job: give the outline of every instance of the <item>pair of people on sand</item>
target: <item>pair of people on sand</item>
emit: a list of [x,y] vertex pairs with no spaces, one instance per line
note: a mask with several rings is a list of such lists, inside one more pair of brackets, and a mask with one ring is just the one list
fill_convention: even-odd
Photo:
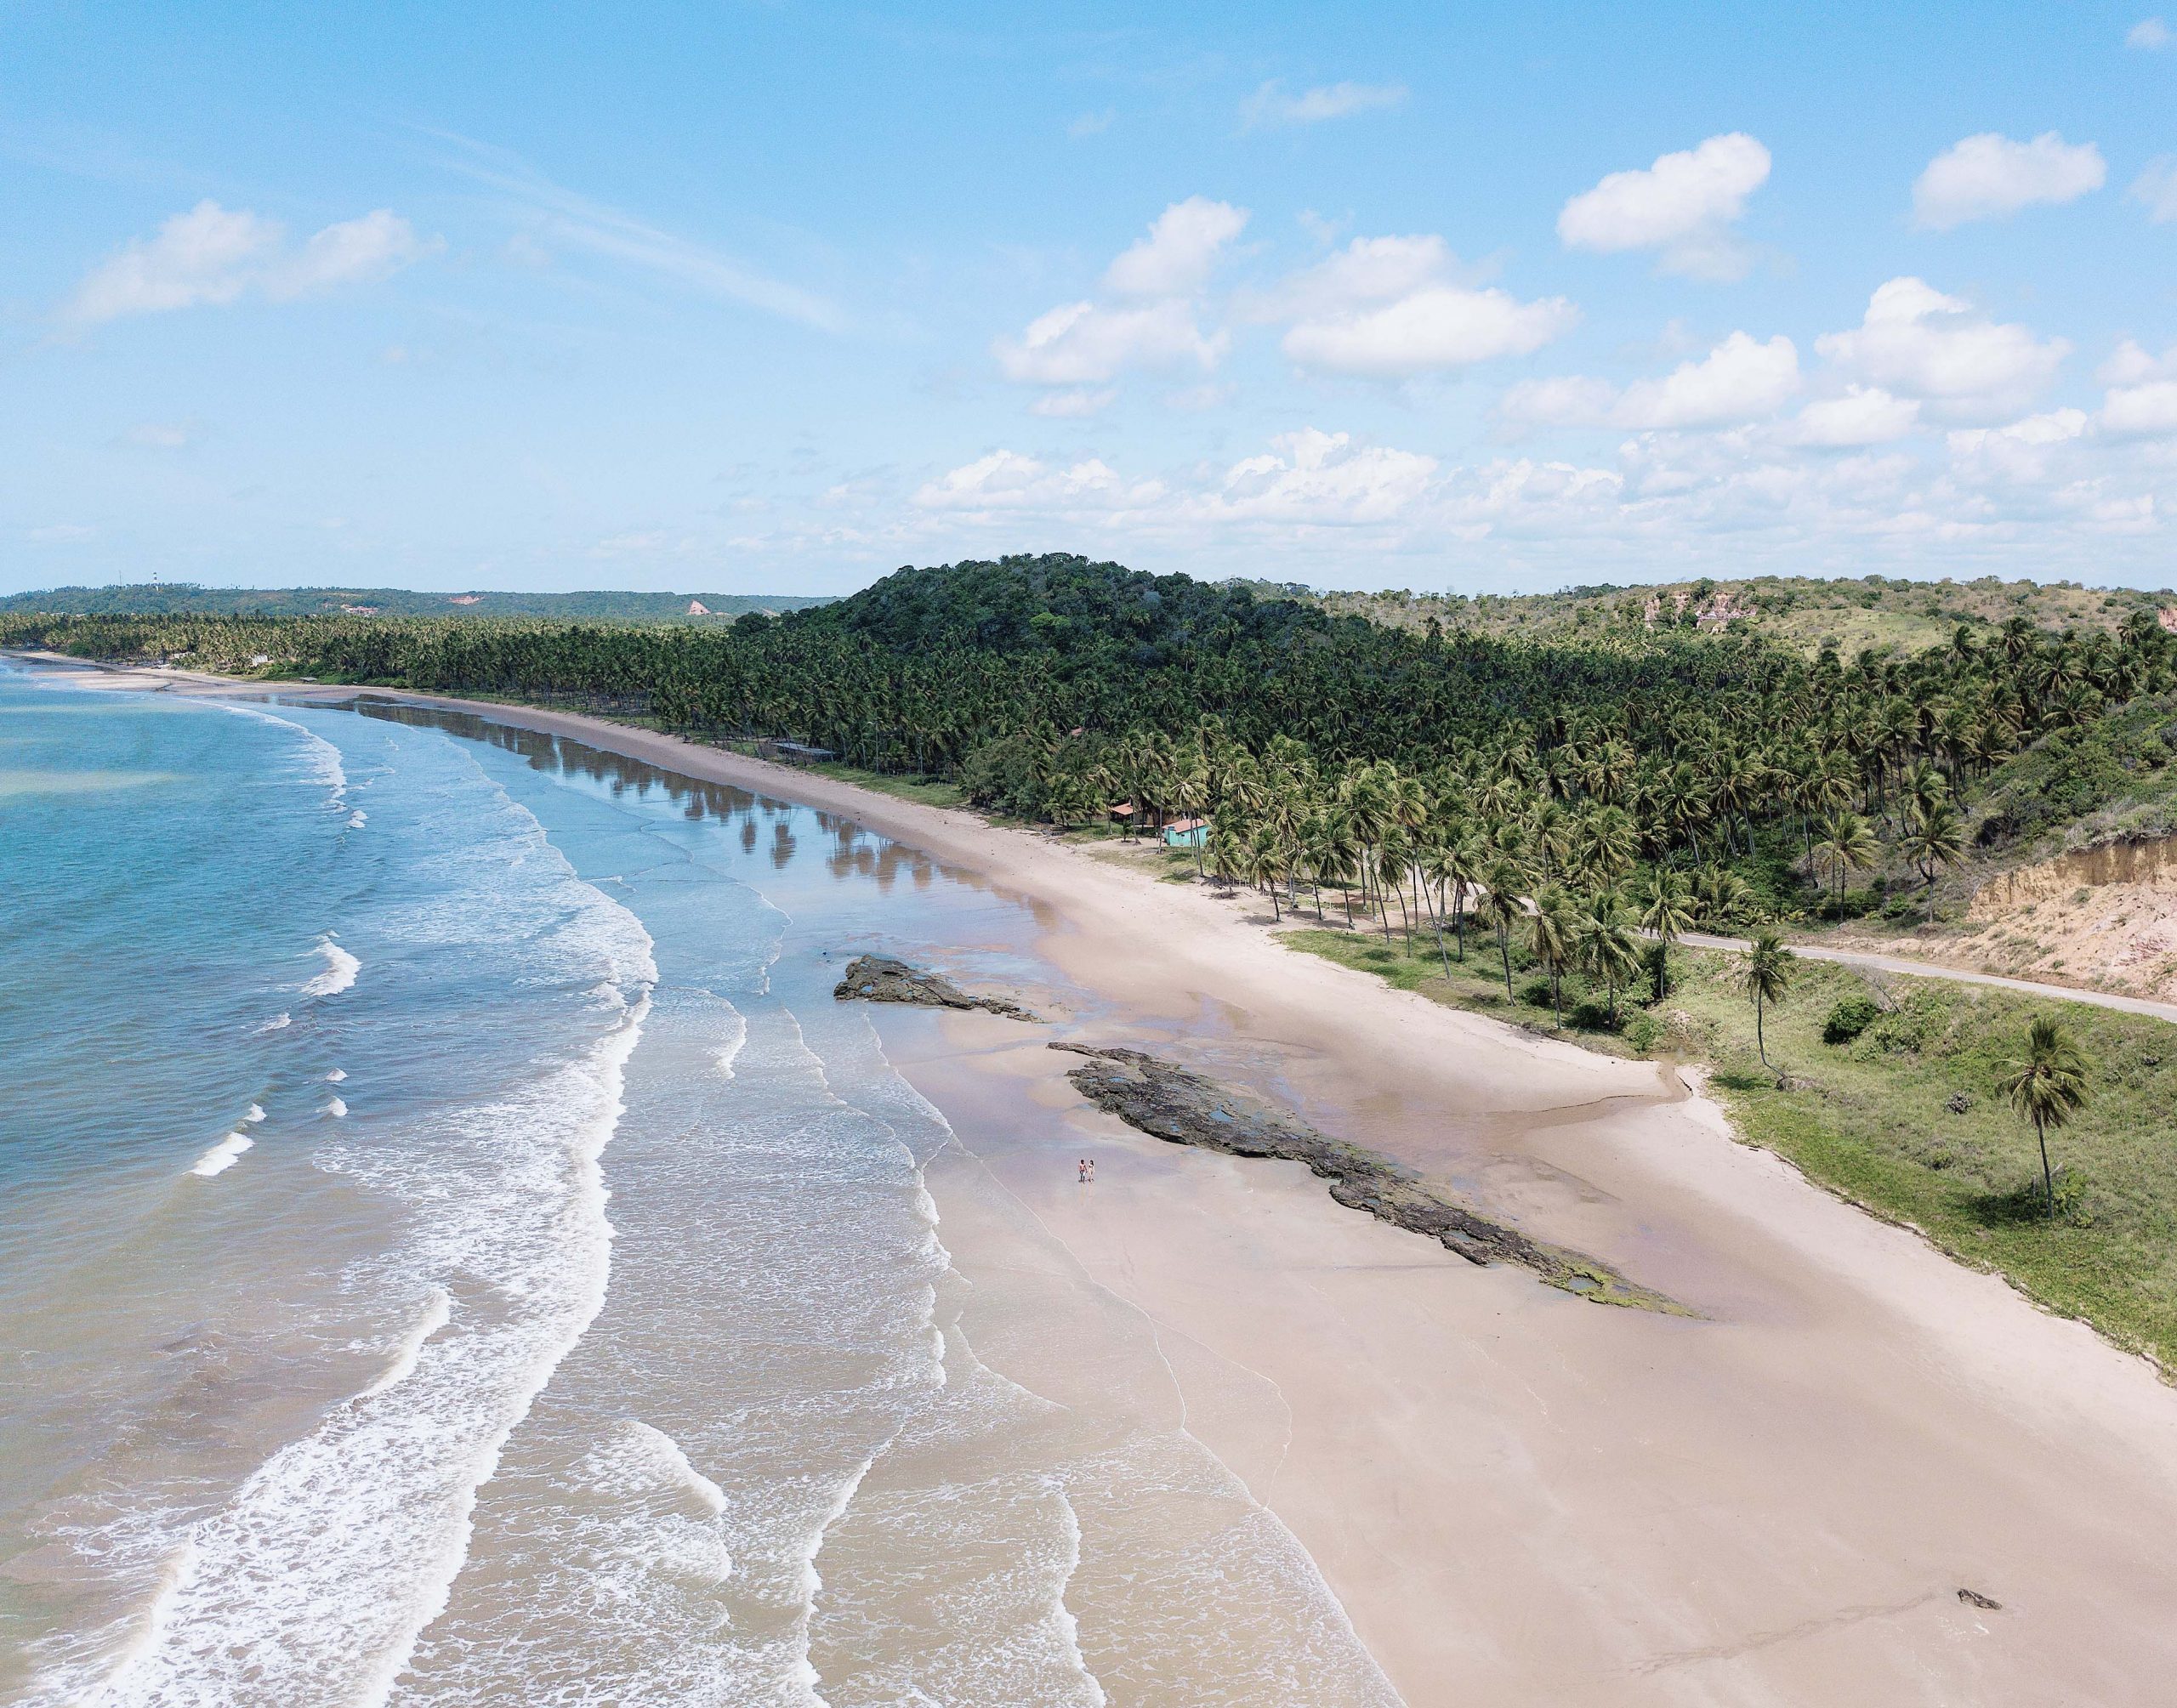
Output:
[[1079,1160],[1077,1166],[1079,1183],[1089,1183],[1094,1182],[1095,1166],[1094,1160],[1083,1158]]

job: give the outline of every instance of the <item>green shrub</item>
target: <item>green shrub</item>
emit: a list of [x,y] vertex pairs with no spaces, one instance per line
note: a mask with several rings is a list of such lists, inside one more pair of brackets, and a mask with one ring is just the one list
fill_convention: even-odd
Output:
[[1839,998],[1830,1010],[1823,1025],[1822,1038],[1826,1044],[1839,1046],[1853,1043],[1883,1013],[1879,1004],[1867,996],[1855,995]]

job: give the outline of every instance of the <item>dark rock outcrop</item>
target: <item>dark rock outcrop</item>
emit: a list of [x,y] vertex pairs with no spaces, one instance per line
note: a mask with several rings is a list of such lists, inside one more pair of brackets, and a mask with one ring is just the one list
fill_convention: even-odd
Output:
[[1236,1155],[1299,1160],[1327,1182],[1333,1200],[1398,1227],[1437,1240],[1447,1249],[1478,1265],[1505,1261],[1526,1268],[1550,1285],[1597,1302],[1686,1315],[1685,1308],[1594,1258],[1538,1240],[1455,1203],[1424,1182],[1414,1171],[1385,1156],[1325,1135],[1273,1106],[1187,1070],[1128,1048],[1099,1049],[1054,1041],[1048,1047],[1088,1058],[1067,1077],[1090,1101],[1144,1132],[1173,1143],[1215,1149]]
[[854,959],[833,991],[836,1000],[859,1000],[963,1010],[981,1010],[1008,1018],[1033,1022],[1040,1017],[1003,998],[969,995],[941,974],[922,971],[891,956],[862,956]]

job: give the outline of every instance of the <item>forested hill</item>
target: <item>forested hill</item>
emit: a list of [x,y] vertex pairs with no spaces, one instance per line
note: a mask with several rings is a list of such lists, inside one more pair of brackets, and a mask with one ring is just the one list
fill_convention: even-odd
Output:
[[1077,822],[1126,799],[1147,814],[1208,811],[1218,825],[1216,859],[1253,873],[1328,872],[1360,860],[1391,881],[1452,860],[1524,884],[1574,883],[1600,906],[1634,872],[1702,874],[1719,919],[1739,884],[1771,907],[1854,906],[1844,881],[1856,873],[1931,880],[1984,846],[2118,792],[2158,798],[2177,744],[2177,640],[2144,608],[2113,632],[2049,633],[2021,616],[1915,653],[1808,654],[1754,633],[1629,625],[1562,644],[1431,624],[1395,628],[1273,593],[1053,555],[903,570],[839,603],[724,624],[627,625],[475,618],[0,617],[0,644],[53,645],[88,657],[159,659],[214,670],[539,699],[640,716],[701,735],[789,737],[833,750],[856,766],[957,778],[974,799],[1018,814]]
[[493,592],[445,593],[362,587],[221,588],[183,583],[64,587],[0,596],[0,614],[437,616],[530,616],[597,621],[701,621],[706,616],[729,618],[753,610],[776,612],[829,603],[825,596],[650,593],[602,591],[554,593]]

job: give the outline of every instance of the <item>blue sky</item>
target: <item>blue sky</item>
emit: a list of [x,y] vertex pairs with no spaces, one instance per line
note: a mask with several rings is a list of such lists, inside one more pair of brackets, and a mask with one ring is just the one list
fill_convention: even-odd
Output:
[[1074,549],[1152,569],[1355,586],[1504,591],[1707,573],[1997,574],[2165,586],[2177,506],[2177,29],[2137,6],[1493,8],[937,7],[879,11],[730,4],[537,9],[451,5],[11,7],[0,14],[0,149],[5,151],[0,588],[149,577],[239,583],[845,591],[898,565],[1013,551]]

